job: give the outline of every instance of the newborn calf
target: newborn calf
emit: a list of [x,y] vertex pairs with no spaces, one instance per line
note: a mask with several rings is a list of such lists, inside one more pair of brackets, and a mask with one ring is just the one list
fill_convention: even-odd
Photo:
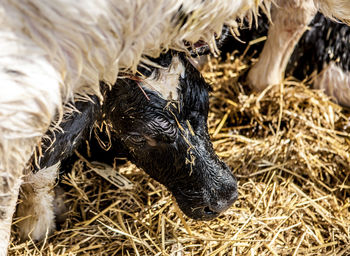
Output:
[[[49,195],[54,185],[58,169],[61,161],[72,155],[74,150],[85,146],[85,140],[89,140],[91,152],[91,159],[111,163],[118,152],[123,152],[131,161],[144,170],[153,178],[163,184],[173,193],[181,210],[189,217],[199,220],[209,220],[214,218],[231,206],[237,197],[237,187],[236,180],[227,165],[218,158],[214,151],[209,137],[207,124],[208,108],[208,93],[209,87],[200,74],[188,61],[184,54],[170,52],[153,61],[163,68],[146,67],[138,69],[145,77],[139,77],[119,79],[111,89],[105,85],[101,85],[104,100],[101,106],[96,97],[92,97],[94,102],[77,102],[76,106],[81,113],[74,112],[71,117],[61,124],[64,133],[56,132],[53,144],[48,143],[44,144],[44,154],[39,162],[41,169],[35,174],[30,175],[24,189],[26,200],[19,206],[18,215],[26,216],[29,212],[33,215],[20,223],[21,236],[26,237],[30,232],[33,239],[41,239],[54,229],[53,192]],[[111,134],[98,132],[98,140],[95,136],[94,126],[104,122]],[[102,149],[99,140],[111,142],[107,149]]]

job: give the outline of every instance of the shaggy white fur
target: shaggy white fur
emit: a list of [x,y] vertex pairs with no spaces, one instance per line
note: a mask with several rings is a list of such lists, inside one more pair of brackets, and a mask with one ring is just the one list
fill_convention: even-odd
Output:
[[326,16],[330,18],[337,19],[342,21],[348,25],[350,25],[350,2],[347,0],[314,0],[314,1],[316,8]]

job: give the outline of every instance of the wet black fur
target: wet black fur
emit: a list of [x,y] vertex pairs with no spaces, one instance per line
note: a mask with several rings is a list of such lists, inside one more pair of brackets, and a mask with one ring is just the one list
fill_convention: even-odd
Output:
[[42,145],[42,149],[44,153],[40,159],[40,168],[49,167],[71,156],[78,146],[80,146],[83,141],[91,137],[91,132],[95,121],[98,117],[100,115],[101,107],[99,102],[97,96],[91,96],[91,101],[79,101],[75,103],[75,107],[79,112],[75,111],[68,115],[60,125],[61,129],[53,134],[51,133],[48,134],[49,139],[44,139]]
[[[173,194],[183,212],[191,218],[203,220],[212,219],[231,205],[237,197],[237,190],[236,181],[227,165],[219,159],[214,151],[208,134],[207,121],[209,101],[208,94],[209,87],[200,74],[187,60],[183,54],[170,52],[153,61],[166,68],[170,64],[174,54],[178,56],[186,68],[185,76],[179,79],[179,102],[170,102],[160,97],[157,92],[145,89],[142,91],[139,87],[141,82],[134,79],[121,79],[109,90],[107,86],[101,84],[104,92],[104,104],[100,107],[96,98],[94,104],[90,102],[77,105],[82,114],[75,113],[73,118],[65,122],[62,126],[66,132],[56,137],[56,142],[50,147],[59,152],[68,152],[61,155],[48,153],[40,163],[42,167],[50,165],[63,160],[79,146],[81,151],[86,151],[84,140],[88,140],[91,150],[92,160],[111,163],[116,156],[121,153],[138,166],[146,171],[150,176],[166,186]],[[102,149],[94,136],[93,127],[95,122],[100,123],[106,121],[110,126],[112,145],[107,152]],[[153,72],[157,72],[156,68],[140,68],[140,72],[148,76]],[[98,138],[108,141],[106,133],[98,132]],[[187,121],[189,122],[195,134],[191,134]],[[74,137],[76,144],[72,143]]]

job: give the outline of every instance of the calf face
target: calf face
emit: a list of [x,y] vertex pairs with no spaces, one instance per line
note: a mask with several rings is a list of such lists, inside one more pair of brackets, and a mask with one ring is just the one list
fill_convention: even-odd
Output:
[[[55,134],[55,141],[46,151],[40,162],[41,167],[49,167],[70,156],[80,146],[83,153],[85,145],[82,141],[89,140],[91,155],[90,159],[102,162],[111,163],[116,156],[122,154],[138,166],[143,169],[153,178],[166,186],[174,195],[178,204],[184,213],[193,219],[206,220],[214,218],[229,207],[237,199],[237,186],[236,181],[230,170],[225,163],[220,160],[214,152],[208,133],[207,121],[209,100],[208,95],[209,86],[200,74],[187,60],[183,54],[170,52],[153,61],[159,66],[138,69],[144,77],[119,79],[111,89],[102,84],[104,101],[101,107],[96,97],[92,98],[94,102],[79,102],[75,105],[80,112],[74,112],[71,117],[62,122],[61,127],[65,132]],[[107,122],[110,131],[109,138],[112,142],[109,150],[105,151],[100,147],[100,141],[107,137],[107,133],[99,133],[97,128],[92,132],[94,122]],[[98,134],[98,138],[92,134]]]
[[120,81],[106,94],[103,110],[112,129],[112,137],[118,147],[122,146],[131,161],[144,170],[153,178],[166,186],[174,195],[178,204],[184,213],[193,219],[206,220],[214,218],[229,207],[237,199],[237,188],[236,181],[227,165],[218,158],[214,151],[209,137],[207,124],[208,108],[208,85],[197,70],[190,64],[182,54],[173,55],[169,52],[157,63],[165,69],[140,70],[149,77],[139,81],[129,79]]

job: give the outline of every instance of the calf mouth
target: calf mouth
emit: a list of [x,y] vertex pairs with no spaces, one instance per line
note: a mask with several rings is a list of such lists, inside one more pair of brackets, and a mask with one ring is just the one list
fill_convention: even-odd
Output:
[[238,193],[235,185],[232,191],[227,192],[223,198],[219,199],[215,196],[206,196],[207,193],[200,193],[204,196],[191,196],[187,193],[185,194],[178,189],[172,192],[181,211],[187,216],[192,219],[202,221],[207,221],[215,219],[231,207],[233,203],[238,199]]
[[237,198],[237,196],[235,196],[232,200],[227,203],[227,207],[226,207],[219,211],[211,208],[211,207],[207,205],[195,206],[191,206],[185,203],[179,203],[180,200],[176,199],[178,203],[179,207],[186,216],[192,219],[202,221],[209,221],[214,219],[218,217],[230,207],[234,202]]
[[203,206],[191,210],[190,212],[185,212],[182,208],[182,210],[186,215],[187,216],[195,220],[204,221],[209,221],[215,219],[222,213],[213,211],[208,207],[210,206]]

